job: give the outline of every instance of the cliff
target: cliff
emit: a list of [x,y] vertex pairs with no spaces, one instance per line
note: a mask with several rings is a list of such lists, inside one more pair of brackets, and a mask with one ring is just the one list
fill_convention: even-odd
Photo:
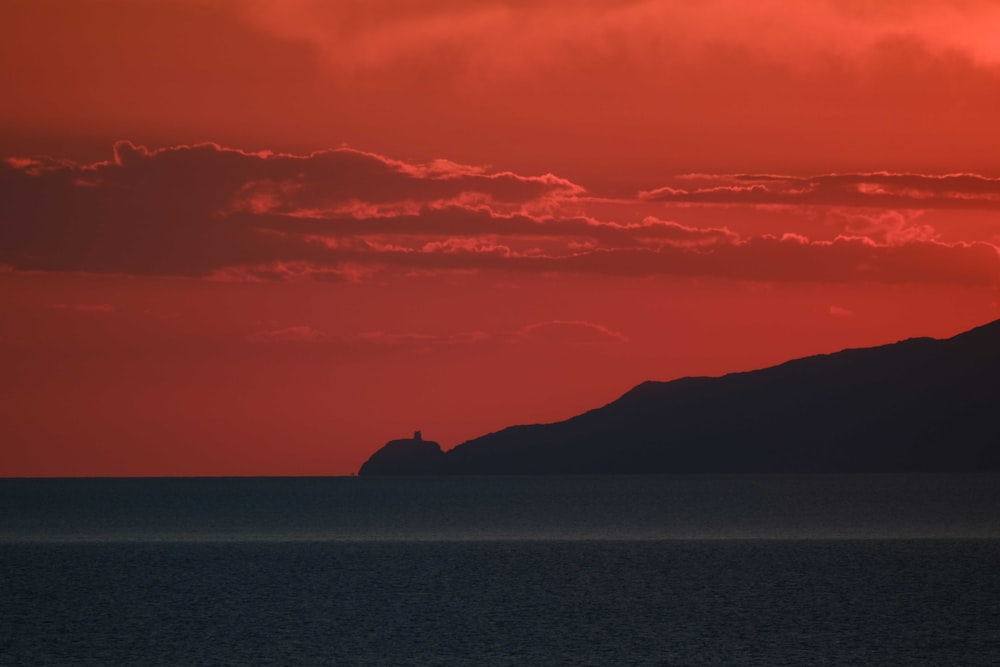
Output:
[[443,453],[437,442],[423,440],[418,430],[411,439],[399,439],[390,441],[372,455],[359,470],[359,475],[386,475],[425,474],[435,472],[439,467]]
[[[714,378],[694,377],[667,382],[644,382],[610,404],[559,423],[515,426],[468,441],[447,452],[414,458],[413,465],[380,449],[361,470],[361,474],[707,473],[1000,471],[1000,435],[996,416],[1000,401],[1000,320],[948,339],[915,338],[879,347],[847,350],[795,360],[774,367]],[[379,462],[389,456],[391,467]]]

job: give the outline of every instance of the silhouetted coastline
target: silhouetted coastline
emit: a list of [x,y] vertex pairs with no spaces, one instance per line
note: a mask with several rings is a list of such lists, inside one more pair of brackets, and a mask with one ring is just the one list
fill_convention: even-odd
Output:
[[768,368],[716,377],[688,377],[668,382],[644,382],[609,404],[558,423],[514,426],[466,442],[444,453],[436,444],[418,439],[390,441],[361,467],[360,475],[443,474],[757,473],[864,472],[948,472],[1000,470],[995,411],[1000,402],[1000,324],[998,320],[948,339],[914,338],[887,345],[802,358]]
[[359,475],[377,474],[381,475],[420,474],[432,473],[436,471],[441,462],[443,455],[440,445],[436,442],[423,440],[420,431],[416,431],[411,439],[399,439],[390,441],[375,453],[359,470]]

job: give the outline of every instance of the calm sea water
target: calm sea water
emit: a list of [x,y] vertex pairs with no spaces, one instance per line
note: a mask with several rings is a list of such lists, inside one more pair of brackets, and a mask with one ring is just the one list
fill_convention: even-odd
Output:
[[373,479],[359,478],[0,480],[0,665],[394,664],[785,665],[1000,665],[1000,475],[815,476],[486,477]]

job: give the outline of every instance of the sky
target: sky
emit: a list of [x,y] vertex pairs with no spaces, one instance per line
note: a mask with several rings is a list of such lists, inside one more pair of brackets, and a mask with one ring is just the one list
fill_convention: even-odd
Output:
[[947,337],[1000,316],[1000,4],[992,0],[701,0],[34,0],[5,0],[0,13],[0,476],[350,475],[384,442],[419,430],[446,448],[509,425],[555,421],[610,402],[641,381],[752,370],[802,356],[923,336]]

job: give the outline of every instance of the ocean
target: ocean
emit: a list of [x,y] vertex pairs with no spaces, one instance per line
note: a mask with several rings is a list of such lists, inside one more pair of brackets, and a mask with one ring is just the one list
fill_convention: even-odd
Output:
[[381,478],[0,479],[0,665],[1000,665],[1000,475],[751,475]]

